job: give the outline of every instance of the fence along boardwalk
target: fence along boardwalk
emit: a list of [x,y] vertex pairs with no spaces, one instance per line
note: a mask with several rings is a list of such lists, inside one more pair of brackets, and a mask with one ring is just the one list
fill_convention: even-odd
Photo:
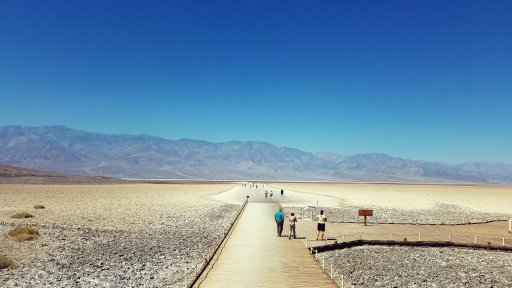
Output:
[[[325,274],[321,268],[308,253],[303,241],[298,239],[288,240],[288,227],[286,222],[282,237],[276,237],[276,225],[273,219],[273,215],[277,205],[269,203],[249,203],[231,235],[227,240],[225,246],[219,254],[213,258],[219,258],[210,264],[193,287],[329,287],[335,287],[329,276]],[[297,238],[305,236],[298,231]]]
[[338,242],[358,240],[360,237],[365,240],[384,240],[403,241],[404,237],[409,241],[450,241],[458,243],[474,244],[476,235],[476,244],[480,244],[487,245],[489,241],[492,246],[504,246],[512,247],[512,234],[508,233],[508,223],[505,221],[499,221],[481,224],[453,225],[424,225],[402,224],[376,224],[370,223],[367,227],[360,223],[327,223],[325,237],[333,240],[321,241],[314,241],[316,237],[316,222],[309,220],[301,220],[298,229],[310,240],[308,246],[320,246],[334,243],[334,238]]

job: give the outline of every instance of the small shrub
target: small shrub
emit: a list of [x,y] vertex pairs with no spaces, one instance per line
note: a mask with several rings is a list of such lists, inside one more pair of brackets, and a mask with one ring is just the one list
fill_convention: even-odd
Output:
[[14,262],[8,258],[0,255],[0,269],[5,269],[10,267],[12,268],[16,268],[16,266]]
[[8,232],[8,235],[16,238],[16,240],[20,242],[33,240],[37,238],[39,234],[37,230],[28,226],[20,226]]
[[21,212],[23,213],[17,213],[12,216],[12,218],[30,218],[34,217],[33,215],[25,212]]
[[35,205],[34,208],[37,209],[45,209],[45,206],[43,205]]

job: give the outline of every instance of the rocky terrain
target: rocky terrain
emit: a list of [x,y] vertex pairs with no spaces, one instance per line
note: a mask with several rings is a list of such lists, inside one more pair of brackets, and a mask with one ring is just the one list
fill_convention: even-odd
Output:
[[344,275],[344,283],[345,287],[384,287],[512,287],[512,253],[495,251],[452,248],[410,247],[388,246],[362,246],[353,248],[326,252],[319,255],[321,257],[325,256],[325,266],[329,271],[332,263],[336,282],[341,286],[341,275]]
[[[223,228],[228,226],[238,208],[237,206],[225,205],[199,211],[193,214],[183,213],[175,213],[166,217],[166,224],[134,230],[87,228],[50,225],[33,225],[42,235],[34,242],[16,243],[10,242],[7,248],[24,251],[17,257],[22,259],[22,265],[17,269],[0,272],[0,287],[7,287],[160,287],[164,284],[174,283],[192,269],[196,263],[200,262],[216,242]],[[0,223],[0,230],[5,230],[13,228],[12,224]],[[179,223],[180,219],[191,219],[186,223]],[[33,249],[34,244],[39,249]]]
[[[0,287],[164,287],[176,287],[184,283],[179,281],[194,268],[215,245],[235,216],[241,205],[229,205],[207,199],[203,196],[232,186],[222,185],[213,188],[207,185],[139,185],[71,186],[35,186],[5,185],[0,197],[3,201],[0,205],[0,252],[16,262],[18,268],[0,270]],[[27,195],[42,201],[47,208],[40,210],[30,210],[36,217],[28,219],[12,219],[9,215],[18,210]],[[6,234],[11,228],[26,224],[37,229],[41,235],[36,241],[17,242]],[[51,201],[52,195],[57,200]],[[11,194],[19,194],[16,198]]]
[[[404,209],[384,207],[374,207],[370,206],[365,208],[374,209],[374,216],[368,218],[372,223],[431,224],[456,224],[483,223],[498,220],[506,220],[512,218],[512,214],[496,213],[489,213],[477,211],[468,208],[464,208],[456,205],[443,204],[439,204],[430,209]],[[319,207],[314,209],[318,210],[323,209],[330,222],[359,223],[361,220],[357,213],[359,208],[348,206],[339,208],[337,207]],[[293,212],[306,218],[311,218],[311,212],[304,212],[304,207],[287,207],[288,212]]]

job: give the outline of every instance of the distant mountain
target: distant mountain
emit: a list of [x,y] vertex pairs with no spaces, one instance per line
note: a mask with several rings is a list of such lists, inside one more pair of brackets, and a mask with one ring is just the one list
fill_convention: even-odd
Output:
[[4,165],[0,165],[0,184],[21,184],[19,183],[27,184],[51,183],[60,184],[89,184],[122,183],[126,182],[120,179],[104,177],[81,176],[69,175],[38,170]]
[[417,182],[512,182],[512,165],[496,163],[472,163],[457,165],[402,159],[383,154],[363,154],[348,156],[325,152],[315,154],[288,147],[279,147],[268,143],[252,141],[244,142],[237,141],[218,143],[188,139],[183,139],[174,141],[146,135],[106,135],[75,130],[60,126],[33,127],[19,126],[6,126],[0,128],[0,163],[4,164],[87,176],[92,175],[135,178],[214,179],[323,180],[342,181]]

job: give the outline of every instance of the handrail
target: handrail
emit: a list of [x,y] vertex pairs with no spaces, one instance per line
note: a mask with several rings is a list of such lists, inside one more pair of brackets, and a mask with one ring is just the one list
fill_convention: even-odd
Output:
[[[507,251],[512,251],[512,245],[502,246],[488,245],[472,243],[465,243],[445,241],[406,241],[384,240],[369,240],[359,239],[357,240],[349,241],[325,245],[307,247],[307,248],[311,255],[324,271],[329,276],[336,286],[342,288],[352,286],[350,279],[346,279],[342,273],[336,275],[336,270],[333,269],[333,262],[326,264],[326,257],[329,261],[329,256],[322,255],[320,258],[318,253],[367,245],[407,246],[420,247],[451,247],[481,249]],[[506,239],[503,236],[502,239]]]
[[[240,217],[248,202],[248,199],[246,199],[236,214],[235,218],[231,223],[228,228],[224,229],[224,230],[220,237],[217,238],[215,242],[214,248],[210,249],[208,254],[205,255],[203,259],[192,268],[191,271],[187,270],[182,277],[178,279],[171,283],[165,283],[160,287],[166,287],[170,286],[175,285],[184,281],[185,282],[183,286],[189,288],[193,286],[200,276],[208,266],[224,241]],[[191,279],[191,281],[188,280]]]
[[[512,250],[512,238],[507,237],[500,235],[472,234],[473,235],[463,234],[455,234],[451,233],[445,234],[425,234],[421,233],[411,234],[389,233],[379,233],[377,234],[361,232],[356,234],[344,234],[332,237],[328,237],[328,240],[320,240],[306,239],[306,246],[309,250],[310,246],[316,248],[338,244],[366,241],[369,243],[381,243],[385,244],[389,242],[395,245],[398,243],[425,243],[431,245],[437,245],[434,243],[451,246],[456,246],[493,249],[506,250]],[[387,239],[370,239],[364,236],[388,236]],[[396,239],[402,237],[415,237],[411,239],[398,240]],[[308,243],[326,243],[325,245],[308,245]],[[445,237],[445,240],[431,239],[435,237],[438,238]],[[334,244],[327,244],[328,241],[334,241]],[[348,240],[345,238],[352,238],[352,240]]]
[[200,270],[201,271],[196,271],[193,281],[186,287],[192,288],[199,279],[202,274],[206,269],[212,260],[219,250],[221,246],[226,240],[231,231],[234,229],[235,225],[239,219],[247,205],[248,201],[248,199],[246,199],[237,214],[237,215],[234,220],[231,224],[229,228],[225,231],[224,235],[212,254],[204,264]]

